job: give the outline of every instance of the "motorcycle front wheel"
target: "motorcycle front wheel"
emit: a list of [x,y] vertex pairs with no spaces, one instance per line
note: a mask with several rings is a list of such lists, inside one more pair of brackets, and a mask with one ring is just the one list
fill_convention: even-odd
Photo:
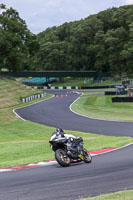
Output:
[[85,164],[86,163],[91,163],[92,161],[92,157],[89,152],[85,149],[82,151],[84,151],[83,156]]
[[55,152],[55,157],[57,162],[63,167],[68,167],[70,165],[71,161],[71,160],[63,149],[57,149]]

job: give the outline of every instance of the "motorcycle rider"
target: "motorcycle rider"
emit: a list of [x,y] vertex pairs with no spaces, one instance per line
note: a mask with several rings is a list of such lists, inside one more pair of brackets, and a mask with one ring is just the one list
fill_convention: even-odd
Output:
[[[52,134],[53,137],[56,133],[57,138],[58,137],[59,137],[67,139],[67,149],[68,151],[73,150],[75,150],[76,151],[79,144],[79,142],[81,146],[83,146],[82,141],[84,140],[80,137],[75,136],[73,135],[67,134],[62,130],[64,129],[58,128],[57,127],[56,132],[55,130]],[[52,137],[51,138],[52,140]]]

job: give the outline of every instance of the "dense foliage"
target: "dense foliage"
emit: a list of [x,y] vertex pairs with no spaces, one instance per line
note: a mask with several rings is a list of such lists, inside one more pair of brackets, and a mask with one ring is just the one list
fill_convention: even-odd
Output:
[[4,4],[0,4],[0,72],[2,67],[6,67],[9,71],[16,71],[21,70],[28,69],[31,63],[33,65],[31,57],[35,54],[36,49],[38,49],[39,45],[36,39],[36,36],[31,33],[28,29],[26,24],[24,20],[21,19],[18,12],[12,8],[7,9],[5,5]]
[[122,6],[119,8],[114,7],[101,12],[95,15],[92,15],[83,20],[73,22],[69,23],[65,23],[59,27],[55,27],[49,28],[42,32],[37,35],[40,45],[40,49],[37,55],[38,62],[38,66],[42,69],[47,70],[97,70],[103,72],[110,72],[113,74],[118,74],[120,75],[124,73],[128,75],[133,72],[133,5],[129,5],[127,6]]
[[95,15],[91,15],[83,20],[67,23],[57,27],[48,28],[36,36],[29,31],[24,20],[21,19],[18,12],[12,8],[7,9],[4,4],[0,4],[0,69],[5,66],[10,71],[15,71],[28,69],[37,70],[95,70],[101,72],[109,72],[120,75],[125,74],[128,76],[132,74],[133,70],[133,5],[122,6],[118,8],[114,7],[101,12]]

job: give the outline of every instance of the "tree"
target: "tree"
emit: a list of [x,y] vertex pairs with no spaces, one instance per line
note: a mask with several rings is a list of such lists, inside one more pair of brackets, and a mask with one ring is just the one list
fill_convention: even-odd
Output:
[[0,4],[1,13],[0,16],[0,36],[1,34],[0,41],[0,55],[1,59],[0,60],[1,64],[0,66],[6,66],[6,68],[10,71],[16,71],[24,69],[28,62],[29,63],[30,54],[33,54],[34,49],[33,47],[35,42],[35,38],[33,34],[29,31],[26,24],[24,20],[20,18],[19,14],[15,9],[11,8],[7,9],[5,5],[4,4]]
[[123,63],[124,73],[125,71],[128,77],[131,73],[132,75],[133,69],[133,58],[132,60],[133,56],[133,24],[132,22],[129,26],[129,41],[128,39],[127,43],[125,43],[122,51],[120,55],[121,57],[122,62],[123,60]]
[[75,22],[65,23],[59,27],[55,27],[49,28],[44,31],[37,36],[41,47],[37,55],[38,59],[39,66],[43,69],[52,70],[50,69],[71,70],[96,70],[99,72],[110,72],[115,75],[121,75],[124,73],[129,71],[130,74],[133,69],[133,64],[132,60],[133,52],[133,27],[132,23],[133,19],[133,5],[129,5],[127,6],[122,6],[119,8],[114,7],[101,12],[95,15],[91,15],[84,19]]
[[95,43],[94,45],[95,53],[95,61],[94,68],[98,71],[103,72],[107,72],[111,69],[109,69],[108,57],[107,46],[105,42],[105,36],[104,31],[101,30],[97,32],[95,36],[95,41],[94,39]]
[[114,30],[113,29],[108,31],[107,32],[105,36],[105,42],[107,46],[108,55],[108,59],[110,67],[110,71],[115,74],[119,74],[121,77],[123,70],[121,57],[121,53],[123,49],[125,43],[128,39],[128,34],[126,30],[122,27],[120,28],[118,28]]
[[65,47],[66,43],[64,42],[48,42],[44,44],[45,45],[40,46],[40,51],[38,55],[39,59],[39,62],[41,66],[41,69],[46,70],[50,70],[48,69],[55,70],[61,70],[65,69],[66,63],[66,54],[65,49],[66,49]]

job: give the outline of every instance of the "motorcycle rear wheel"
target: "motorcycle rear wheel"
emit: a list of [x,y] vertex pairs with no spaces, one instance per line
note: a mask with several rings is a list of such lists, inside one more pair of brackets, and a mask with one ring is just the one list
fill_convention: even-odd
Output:
[[57,149],[55,152],[55,157],[57,162],[63,167],[68,167],[70,165],[71,161],[71,160],[68,156],[63,149]]
[[82,151],[84,151],[83,155],[84,159],[84,162],[87,163],[91,163],[92,161],[92,157],[89,152],[85,149]]

